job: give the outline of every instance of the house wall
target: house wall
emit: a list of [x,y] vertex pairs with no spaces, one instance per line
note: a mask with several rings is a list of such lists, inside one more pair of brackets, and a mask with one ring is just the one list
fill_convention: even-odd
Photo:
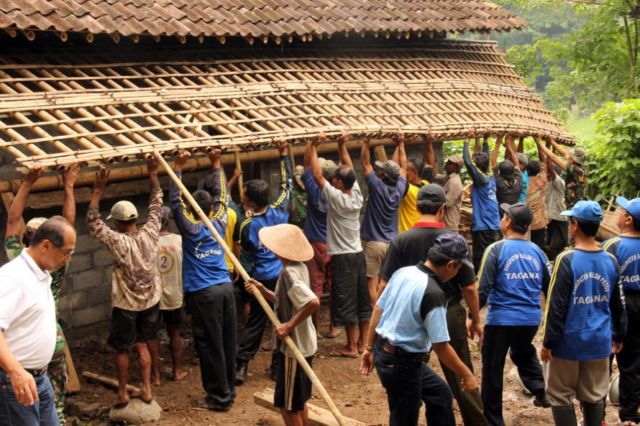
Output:
[[[75,227],[77,234],[76,250],[64,280],[62,294],[59,303],[59,312],[67,337],[71,341],[89,336],[106,334],[111,314],[111,289],[112,259],[108,251],[91,237],[88,233],[86,222],[87,203],[78,204]],[[261,177],[271,183],[272,197],[277,195],[280,179],[280,172],[278,160],[253,164],[243,164],[245,179]],[[148,199],[148,193],[126,198],[135,204],[140,214],[139,224],[146,223]],[[34,216],[43,216],[47,217],[62,213],[60,208],[36,210],[27,207],[24,213],[25,222]],[[362,175],[358,152],[351,152],[362,190],[366,198],[367,188]],[[101,201],[100,208],[103,219],[107,216],[111,207],[119,199],[110,199]],[[421,148],[417,146],[408,146],[408,155],[422,156]],[[2,211],[0,215],[0,233],[4,236],[6,212]],[[233,187],[232,197],[238,201],[238,189]],[[302,164],[302,157],[296,157],[296,164]],[[325,157],[337,160],[337,155],[332,154]],[[229,177],[232,171],[229,167],[226,171]],[[190,185],[189,190],[195,190],[195,185]],[[185,181],[189,180],[188,174],[184,174]],[[391,155],[389,147],[386,154]],[[165,201],[168,194],[165,190]]]

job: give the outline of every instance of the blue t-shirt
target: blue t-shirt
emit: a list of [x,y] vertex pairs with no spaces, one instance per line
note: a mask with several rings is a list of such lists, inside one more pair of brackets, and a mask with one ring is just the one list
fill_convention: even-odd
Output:
[[479,295],[481,307],[487,304],[488,308],[486,324],[490,325],[511,326],[538,326],[541,318],[541,308],[540,295],[541,291],[546,292],[550,278],[547,257],[537,245],[529,241],[517,239],[507,239],[495,243],[489,246],[483,258],[479,273]]
[[303,228],[305,235],[309,241],[326,243],[327,212],[327,203],[322,197],[322,191],[314,177],[311,170],[308,169],[303,173],[302,178],[307,194],[307,217]]
[[626,315],[622,298],[618,263],[613,256],[605,251],[588,251],[574,249],[563,252],[556,260],[548,294],[544,325],[543,345],[552,350],[552,356],[577,361],[608,358],[611,352],[612,339],[621,342],[626,331]]
[[400,176],[394,185],[387,185],[382,179],[377,176],[374,171],[365,176],[368,184],[368,202],[361,229],[361,239],[368,241],[390,242],[394,238],[397,233],[398,225],[398,211],[403,199],[407,186],[406,177]]
[[[471,198],[472,200],[472,231],[496,230],[500,230],[500,220],[499,207],[496,192],[496,182],[494,176],[489,176],[479,170],[471,160],[468,142],[464,141],[463,159],[466,166],[472,179],[473,183]],[[483,151],[488,154],[488,143],[483,144]]]
[[[193,217],[181,198],[179,189],[172,180],[170,186],[170,206],[173,213],[175,222],[182,237],[183,258],[182,271],[184,292],[189,293],[197,291],[213,285],[221,284],[230,282],[230,277],[225,259],[223,250],[214,238],[208,228]],[[211,175],[213,183],[212,194],[214,201],[214,214],[211,222],[223,239],[225,235],[227,211],[223,200],[226,200],[226,183],[220,169],[215,169]],[[176,173],[179,177],[181,173]]]
[[523,170],[521,174],[522,178],[522,191],[519,198],[519,202],[527,203],[526,202],[527,194],[528,192],[529,178],[527,170]]
[[376,304],[383,312],[375,332],[381,337],[388,340],[391,344],[412,353],[424,353],[430,350],[432,343],[449,342],[449,337],[446,316],[446,296],[442,290],[435,274],[421,263],[416,266],[403,267],[394,273]]
[[620,236],[607,241],[603,245],[603,249],[607,251],[616,257],[620,266],[620,271],[622,287],[625,292],[640,292],[640,237],[634,237]]
[[253,277],[258,280],[270,280],[278,278],[282,267],[282,262],[277,258],[275,254],[265,247],[259,239],[259,231],[264,227],[287,223],[289,219],[289,213],[290,195],[292,188],[291,166],[288,157],[281,157],[281,188],[277,199],[269,206],[265,212],[258,214],[254,214],[243,221],[240,228],[240,241],[242,249],[246,251],[253,265]]

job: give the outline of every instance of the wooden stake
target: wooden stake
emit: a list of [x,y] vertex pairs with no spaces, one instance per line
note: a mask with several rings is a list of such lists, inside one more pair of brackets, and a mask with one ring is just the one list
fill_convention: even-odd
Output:
[[[154,155],[163,166],[166,172],[178,187],[183,195],[202,222],[208,228],[212,235],[225,252],[234,265],[235,269],[239,272],[245,282],[250,280],[251,278],[236,257],[231,249],[227,245],[224,239],[217,231],[203,211],[198,205],[182,182],[177,176],[166,161],[158,151],[154,151]],[[318,390],[340,426],[348,426],[342,415],[326,390],[302,354],[289,335],[284,340],[285,344],[293,351],[295,358]],[[256,290],[253,294],[275,327],[279,327],[281,323],[260,292]]]
[[67,366],[68,380],[66,388],[66,393],[72,394],[77,393],[81,390],[81,386],[71,355],[69,348],[66,341],[64,347],[65,357],[65,361]]
[[[88,371],[83,371],[82,376],[87,379],[92,380],[114,389],[118,389],[119,386],[118,381],[112,378],[104,376]],[[134,395],[141,393],[141,389],[132,385],[126,385],[126,390]]]

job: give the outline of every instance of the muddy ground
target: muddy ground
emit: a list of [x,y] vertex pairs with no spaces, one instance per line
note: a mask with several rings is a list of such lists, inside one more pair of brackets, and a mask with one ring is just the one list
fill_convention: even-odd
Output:
[[[271,333],[268,329],[263,338],[263,347],[249,367],[249,376],[245,384],[237,388],[237,399],[232,409],[225,413],[215,413],[196,406],[196,401],[204,396],[200,381],[197,357],[193,348],[189,332],[185,330],[185,367],[190,373],[184,381],[176,382],[169,380],[171,358],[167,345],[166,335],[162,334],[163,381],[161,386],[154,388],[154,396],[164,411],[162,420],[157,424],[166,425],[278,425],[283,424],[279,416],[253,403],[253,393],[275,387],[267,372],[270,359]],[[337,338],[319,340],[319,351],[314,360],[314,369],[343,414],[371,425],[388,425],[388,411],[385,394],[375,372],[366,378],[358,373],[359,359],[329,358],[329,351],[336,345],[345,343],[343,331]],[[549,425],[552,421],[550,410],[533,407],[532,396],[524,394],[517,382],[515,368],[508,359],[505,369],[504,412],[506,424],[516,426]],[[101,385],[88,382],[81,378],[82,391],[78,394],[68,397],[67,406],[72,422],[79,424],[107,424],[109,406],[116,400],[115,392]],[[81,342],[79,346],[73,348],[73,356],[78,373],[87,370],[115,378],[115,368],[112,363],[113,352],[105,346],[106,334]],[[472,345],[472,355],[476,374],[480,381],[481,357],[476,346]],[[615,425],[617,420],[617,408],[609,406],[607,410],[608,425]],[[139,384],[139,378],[133,361],[130,367],[130,383]],[[328,322],[328,311],[322,308],[321,331],[326,331]],[[314,392],[312,403],[326,408],[318,393]],[[432,355],[430,365],[439,371],[439,365]],[[455,401],[454,403],[458,424],[462,424]],[[421,417],[421,424],[425,424],[424,411]]]

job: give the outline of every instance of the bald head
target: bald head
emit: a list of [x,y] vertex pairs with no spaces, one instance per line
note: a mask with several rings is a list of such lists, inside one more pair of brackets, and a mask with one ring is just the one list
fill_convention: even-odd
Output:
[[62,216],[53,216],[40,225],[31,239],[30,244],[32,246],[36,246],[47,240],[49,241],[57,247],[63,247],[65,244],[65,236],[67,236],[69,232],[73,233],[73,237],[75,241],[75,231],[71,224]]

